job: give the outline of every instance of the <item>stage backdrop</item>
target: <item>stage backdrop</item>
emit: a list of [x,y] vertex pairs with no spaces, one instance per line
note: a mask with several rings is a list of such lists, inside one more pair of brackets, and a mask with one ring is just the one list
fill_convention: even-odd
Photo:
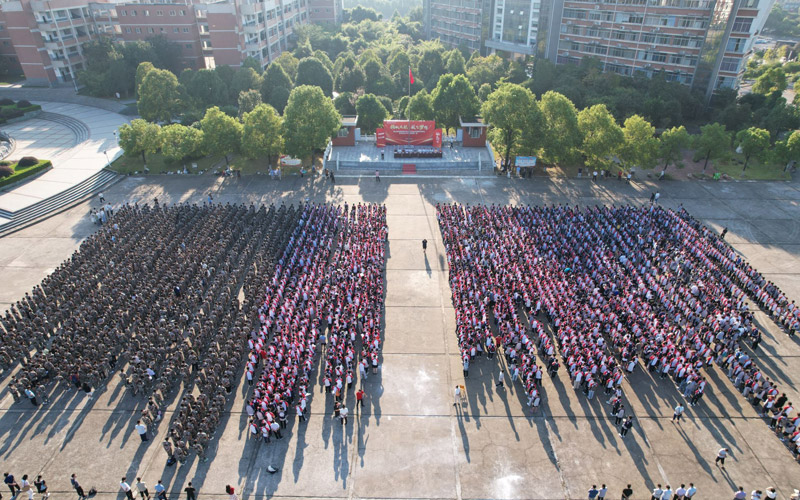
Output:
[[441,130],[435,129],[435,121],[384,120],[384,127],[376,130],[376,146],[381,147],[388,145],[411,145],[415,146],[424,145],[428,145],[436,147],[441,147]]

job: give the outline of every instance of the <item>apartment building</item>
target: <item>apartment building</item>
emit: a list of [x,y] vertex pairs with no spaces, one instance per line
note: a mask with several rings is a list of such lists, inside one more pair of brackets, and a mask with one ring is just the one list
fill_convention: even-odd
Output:
[[343,0],[309,0],[308,5],[308,11],[310,22],[317,24],[321,24],[334,26],[341,24],[344,9]]
[[87,41],[99,36],[109,36],[121,41],[145,40],[156,35],[162,35],[180,46],[186,67],[197,69],[222,65],[239,66],[246,57],[253,56],[264,67],[295,43],[294,28],[309,21],[308,0],[224,0],[216,2],[189,1],[179,2],[128,2],[73,0],[12,0],[0,4],[0,54],[17,59],[28,81],[44,83],[74,82],[78,72],[86,66],[81,47]]
[[[776,0],[489,0],[491,4],[483,7],[478,16],[489,23],[487,33],[480,38],[479,50],[483,53],[502,51],[513,56],[538,55],[559,64],[579,63],[584,57],[594,57],[600,60],[605,70],[628,76],[639,73],[651,76],[656,72],[664,72],[669,80],[680,82],[702,90],[709,100],[716,89],[734,88],[745,69],[744,62],[773,5]],[[461,44],[455,35],[461,29],[473,29],[477,24],[476,18],[459,24],[460,18],[452,12],[446,25],[435,15],[454,3],[469,0],[425,0],[425,25],[428,36],[454,46]]]

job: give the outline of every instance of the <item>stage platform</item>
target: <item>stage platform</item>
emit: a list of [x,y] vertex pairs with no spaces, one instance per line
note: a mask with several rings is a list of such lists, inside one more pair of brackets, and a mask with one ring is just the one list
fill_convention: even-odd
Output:
[[[355,169],[404,172],[403,166],[414,165],[416,171],[443,170],[461,170],[468,171],[491,170],[493,161],[487,148],[464,147],[459,143],[454,143],[452,149],[447,142],[442,149],[442,158],[394,158],[394,148],[404,148],[404,146],[387,146],[383,148],[377,148],[374,142],[358,141],[355,146],[332,146],[326,167],[332,170],[343,169],[351,170]],[[385,158],[380,159],[382,150]]]

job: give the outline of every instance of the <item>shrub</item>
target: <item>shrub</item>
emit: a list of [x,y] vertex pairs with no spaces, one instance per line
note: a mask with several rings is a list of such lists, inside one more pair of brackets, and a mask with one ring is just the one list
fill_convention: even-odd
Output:
[[20,167],[27,167],[36,165],[38,163],[38,159],[34,157],[30,156],[26,156],[19,160],[18,165]]
[[4,161],[0,161],[0,166],[9,166],[13,164],[11,161],[5,160]]
[[17,102],[17,108],[27,108],[32,106],[32,105],[29,101],[25,100],[21,100]]
[[9,165],[0,165],[0,178],[4,178],[9,176],[13,174],[14,172],[13,168]]
[[0,106],[7,106],[14,105],[15,103],[12,99],[8,98],[4,98],[0,99]]
[[0,114],[3,118],[8,119],[19,117],[24,115],[24,111],[18,109],[10,108],[3,108]]

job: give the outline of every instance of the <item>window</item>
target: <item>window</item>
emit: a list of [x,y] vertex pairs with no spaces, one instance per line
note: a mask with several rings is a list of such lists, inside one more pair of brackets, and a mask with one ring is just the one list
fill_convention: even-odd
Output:
[[740,59],[736,58],[727,57],[723,57],[720,67],[720,71],[733,72],[738,72]]
[[743,0],[741,7],[742,8],[753,9],[757,9],[759,4],[759,0]]
[[179,13],[180,16],[185,16],[185,10],[180,10]]
[[470,126],[469,131],[470,138],[474,139],[478,139],[481,137],[482,133],[482,129],[479,127],[471,127]]
[[159,10],[157,12],[156,10],[156,15],[159,16],[163,16],[163,11]]
[[132,31],[130,27],[126,27],[125,30],[126,33],[131,33],[131,31]]
[[189,33],[189,29],[188,27],[184,27],[183,29],[183,33]]
[[193,44],[189,43],[187,43],[186,45],[185,43],[185,48],[190,49],[194,48],[193,47]]
[[151,27],[148,28],[148,33],[152,33],[150,34],[154,33],[154,29]]
[[745,48],[746,43],[746,39],[740,38],[729,38],[726,48],[726,51],[729,52],[743,53]]
[[148,16],[150,16],[150,11],[148,10],[144,10],[143,13],[143,15],[147,17]]
[[136,26],[135,31],[138,34],[142,33],[141,32],[141,28],[137,27]]
[[743,33],[749,33],[750,31],[753,19],[751,18],[741,18],[737,17],[734,22],[732,28],[732,32]]
[[656,62],[662,63],[666,61],[666,54],[658,52],[652,54],[651,61]]
[[127,16],[127,12],[128,11],[124,10],[119,11],[121,12],[121,16]]
[[177,27],[174,27],[173,29],[173,33],[179,33],[180,31],[181,30]]
[[337,137],[347,137],[349,134],[349,128],[345,127],[341,127],[337,133]]
[[131,16],[137,16],[137,11],[135,10],[131,10]]
[[176,15],[176,11],[175,10],[171,10],[170,12],[169,10],[169,14],[170,16],[174,16]]

